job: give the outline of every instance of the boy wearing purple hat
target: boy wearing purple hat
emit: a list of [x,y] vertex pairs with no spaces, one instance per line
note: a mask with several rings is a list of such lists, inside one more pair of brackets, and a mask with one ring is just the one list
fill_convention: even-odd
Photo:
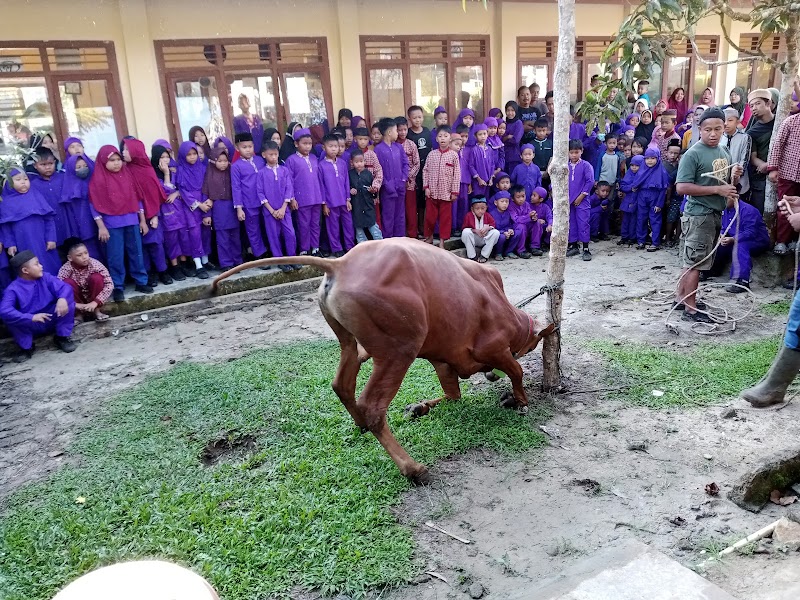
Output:
[[494,249],[496,261],[503,261],[508,254],[514,247],[514,222],[509,207],[511,198],[508,191],[498,191],[493,198],[489,208],[489,212],[495,221],[495,226],[499,233],[499,237]]
[[262,215],[262,204],[257,192],[258,171],[264,168],[263,158],[255,153],[255,148],[252,133],[247,132],[236,134],[235,139],[236,147],[239,152],[240,159],[230,165],[233,205],[237,212],[237,217],[240,222],[244,222],[247,236],[253,255],[257,258],[263,257],[267,251],[261,227]]
[[521,148],[521,156],[522,162],[516,166],[513,173],[511,173],[511,184],[520,185],[524,187],[526,191],[526,198],[529,199],[535,188],[542,184],[542,177],[540,168],[535,164],[534,159],[535,153],[533,145],[529,144],[524,144]]
[[532,225],[530,229],[530,238],[529,245],[531,256],[542,256],[543,254],[541,247],[543,239],[552,232],[553,218],[552,208],[544,202],[547,197],[547,192],[543,187],[539,186],[533,190],[530,201],[531,209],[535,212],[535,216],[532,216]]
[[487,141],[488,137],[488,127],[484,124],[479,124],[474,126],[474,132],[476,143],[468,155],[468,165],[472,183],[472,190],[471,197],[485,197],[488,190],[493,184],[493,180],[496,170],[495,153],[488,145]]
[[55,333],[54,342],[59,349],[68,353],[75,350],[75,344],[70,338],[73,329],[75,306],[72,288],[57,277],[45,272],[36,255],[29,249],[16,254],[10,261],[10,267],[17,275],[17,279],[12,282],[5,291],[0,304],[0,318],[6,326],[20,349],[20,353],[14,358],[15,362],[22,362],[31,358],[35,349],[34,336],[50,333]]
[[291,174],[293,191],[292,208],[298,207],[298,231],[300,255],[305,255],[310,252],[312,256],[319,256],[320,224],[320,219],[323,200],[319,174],[319,166],[317,158],[311,154],[313,144],[310,130],[306,128],[296,130],[293,136],[297,152],[286,159],[285,165]]

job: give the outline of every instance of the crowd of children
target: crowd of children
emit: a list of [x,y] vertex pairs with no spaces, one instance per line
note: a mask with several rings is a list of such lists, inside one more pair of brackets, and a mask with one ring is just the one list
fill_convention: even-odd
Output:
[[[347,109],[339,111],[336,126],[326,131],[291,123],[283,140],[277,130],[265,129],[259,146],[249,131],[211,141],[197,125],[175,152],[168,140],[156,140],[148,152],[142,141],[129,137],[89,158],[77,137],[65,140],[63,169],[49,144],[36,147],[31,161],[5,172],[0,207],[0,291],[31,265],[9,262],[21,253],[32,252],[44,273],[80,283],[73,294],[79,314],[104,319],[101,307],[107,300],[124,301],[126,281],[132,281],[138,293],[152,293],[154,287],[190,277],[209,278],[209,269],[233,267],[250,258],[304,254],[340,257],[356,244],[388,237],[417,237],[429,243],[460,236],[470,258],[480,261],[540,257],[548,248],[553,219],[549,169],[553,157],[551,92],[542,103],[535,88],[519,88],[517,100],[490,110],[482,121],[471,108],[463,108],[451,123],[445,107],[434,110],[435,130],[423,127],[424,109],[412,105],[405,116],[381,119],[371,126]],[[713,90],[705,90],[704,103],[691,110],[681,87],[650,110],[646,84],[641,86],[632,112],[621,122],[590,132],[577,119],[571,124],[568,167],[570,211],[568,255],[591,261],[590,243],[621,235],[618,244],[652,252],[677,243],[682,200],[674,188],[681,152],[698,141],[696,119],[712,104]],[[726,146],[746,163],[748,146],[741,125],[750,117],[743,90],[733,90],[726,112]],[[283,272],[301,267],[281,266]]]

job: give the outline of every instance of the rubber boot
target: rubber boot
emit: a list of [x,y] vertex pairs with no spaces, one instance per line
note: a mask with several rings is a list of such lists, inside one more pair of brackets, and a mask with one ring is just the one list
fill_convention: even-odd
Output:
[[757,384],[753,387],[744,391],[739,395],[754,407],[763,408],[782,403],[788,386],[792,383],[800,370],[800,351],[788,348],[782,343],[780,350],[773,362],[767,375]]

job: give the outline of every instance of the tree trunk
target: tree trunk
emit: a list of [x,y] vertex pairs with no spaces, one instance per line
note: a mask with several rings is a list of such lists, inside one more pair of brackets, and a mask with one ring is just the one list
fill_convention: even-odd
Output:
[[559,18],[559,39],[554,78],[554,109],[555,117],[554,128],[553,159],[549,170],[552,184],[553,204],[553,226],[547,272],[547,285],[550,286],[546,296],[548,320],[556,325],[556,331],[544,339],[542,354],[543,358],[543,391],[557,390],[561,384],[560,358],[561,350],[561,324],[565,262],[569,231],[568,150],[571,118],[570,111],[570,87],[571,75],[575,65],[575,0],[558,0]]
[[[789,19],[785,36],[787,49],[787,59],[783,73],[780,91],[780,100],[776,111],[773,128],[773,134],[770,145],[770,153],[772,153],[777,137],[777,133],[781,124],[789,114],[794,83],[797,76],[800,59],[798,52],[800,48],[798,37],[800,33],[800,15],[793,13]],[[764,216],[766,224],[770,231],[775,231],[777,204],[777,186],[768,180],[766,190]]]

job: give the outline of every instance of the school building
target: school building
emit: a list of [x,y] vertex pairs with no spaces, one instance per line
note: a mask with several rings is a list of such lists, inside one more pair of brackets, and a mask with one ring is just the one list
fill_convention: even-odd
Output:
[[[430,116],[440,103],[452,114],[468,105],[481,117],[492,106],[502,106],[521,84],[539,83],[543,93],[551,88],[557,48],[557,6],[555,1],[504,0],[468,1],[465,13],[459,0],[53,0],[44,4],[26,0],[8,5],[0,47],[0,132],[5,147],[37,131],[52,131],[59,142],[72,135],[83,138],[90,153],[130,132],[148,143],[163,136],[181,142],[192,125],[202,125],[212,139],[224,131],[232,132],[232,120],[246,107],[283,132],[288,122],[297,121],[307,125],[335,119],[338,108],[347,107],[371,121],[379,117],[401,115],[409,104],[420,104]],[[650,97],[656,100],[682,85],[695,100],[707,85],[715,89],[719,103],[736,84],[749,88],[779,85],[778,74],[760,62],[709,68],[696,58],[688,45],[683,43],[665,66],[651,78]],[[571,97],[582,98],[592,75],[601,72],[600,56],[631,6],[622,0],[577,0],[577,45]],[[710,20],[699,28],[698,44],[708,60],[731,60],[738,54],[723,37],[717,20]],[[730,24],[731,37],[743,47],[752,47],[759,37],[740,23]],[[778,36],[766,44],[777,56],[783,47]]]

